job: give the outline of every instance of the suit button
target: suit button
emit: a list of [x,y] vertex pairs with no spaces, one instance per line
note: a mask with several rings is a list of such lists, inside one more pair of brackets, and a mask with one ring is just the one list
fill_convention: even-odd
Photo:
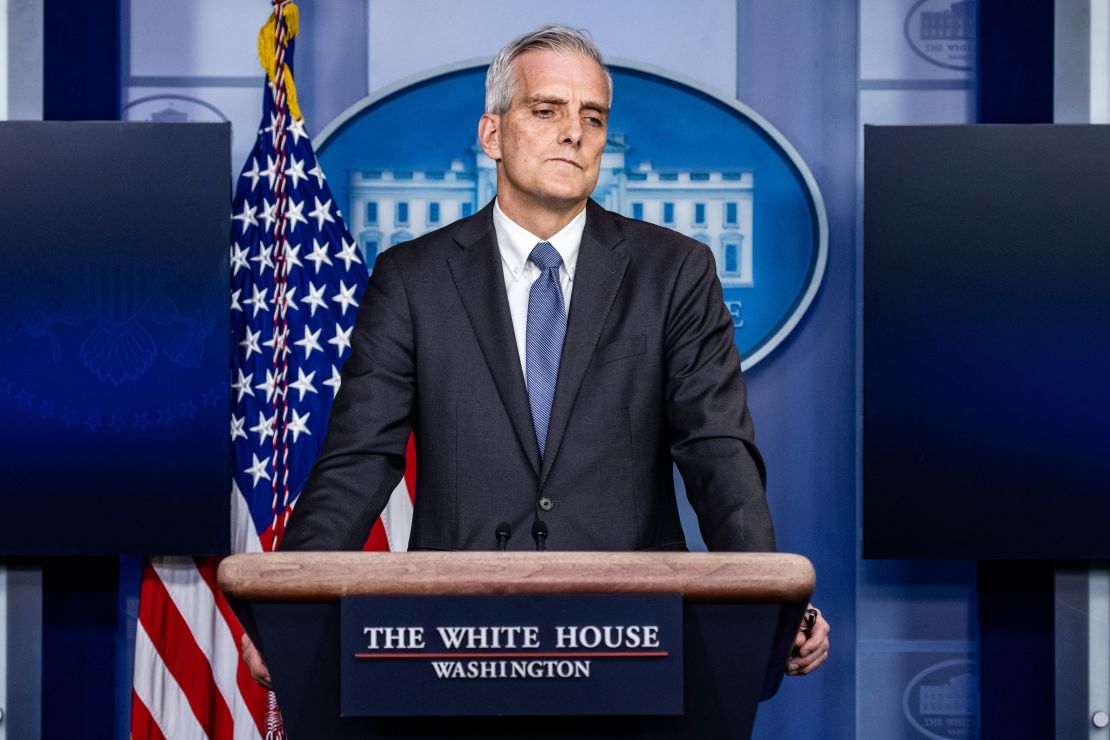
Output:
[[544,511],[550,511],[553,507],[553,502],[550,498],[546,497],[541,497],[538,503],[539,507]]

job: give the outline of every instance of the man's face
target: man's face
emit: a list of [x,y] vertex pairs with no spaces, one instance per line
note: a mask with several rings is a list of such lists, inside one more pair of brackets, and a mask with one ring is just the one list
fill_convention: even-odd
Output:
[[509,110],[501,116],[484,115],[479,138],[488,155],[499,161],[498,196],[500,203],[520,209],[538,208],[562,210],[575,207],[586,200],[595,187],[606,142],[609,93],[607,76],[595,61],[582,54],[535,50],[520,55],[513,62],[517,86]]

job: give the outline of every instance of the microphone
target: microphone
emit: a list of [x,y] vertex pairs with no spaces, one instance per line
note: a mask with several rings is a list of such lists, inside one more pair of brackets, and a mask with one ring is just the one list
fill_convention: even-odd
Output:
[[545,523],[541,520],[537,519],[534,523],[532,529],[532,535],[535,541],[537,551],[544,551],[546,538],[548,537],[548,529]]
[[497,547],[498,551],[503,551],[507,550],[507,543],[511,536],[511,525],[507,522],[502,522],[496,527],[495,534],[497,541]]

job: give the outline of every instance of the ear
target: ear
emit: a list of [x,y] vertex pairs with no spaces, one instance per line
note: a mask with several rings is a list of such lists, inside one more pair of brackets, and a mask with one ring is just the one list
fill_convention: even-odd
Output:
[[478,130],[478,141],[484,152],[492,159],[496,161],[501,161],[500,139],[501,123],[501,117],[495,114],[486,113],[479,119]]

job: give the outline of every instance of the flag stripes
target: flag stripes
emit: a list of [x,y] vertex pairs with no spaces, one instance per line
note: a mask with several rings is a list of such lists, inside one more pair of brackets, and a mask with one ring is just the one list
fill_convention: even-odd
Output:
[[224,739],[261,738],[266,706],[266,691],[254,683],[239,657],[238,641],[242,632],[215,583],[215,559],[199,563],[191,558],[154,559],[144,568],[136,642],[135,699],[132,708],[132,740],[194,738]]

